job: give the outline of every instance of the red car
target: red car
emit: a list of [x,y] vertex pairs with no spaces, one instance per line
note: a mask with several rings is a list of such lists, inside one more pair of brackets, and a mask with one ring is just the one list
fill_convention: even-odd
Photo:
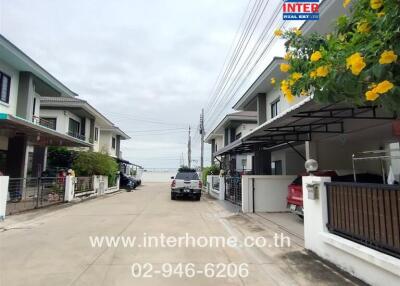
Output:
[[[304,213],[303,204],[302,178],[302,176],[307,176],[307,174],[301,174],[288,186],[287,207],[292,213],[296,214],[300,217],[303,218]],[[336,177],[337,175],[335,171],[319,171],[314,174],[317,176],[325,176]]]

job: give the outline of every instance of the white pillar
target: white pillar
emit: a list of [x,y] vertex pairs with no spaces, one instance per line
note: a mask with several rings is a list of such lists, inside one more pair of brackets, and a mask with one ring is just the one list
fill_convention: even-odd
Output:
[[0,220],[4,220],[5,218],[6,207],[8,194],[9,177],[7,176],[0,176]]
[[[326,223],[328,219],[327,210],[327,198],[325,182],[330,182],[332,178],[328,177],[324,177],[308,176],[303,178],[303,193],[304,215],[304,234],[305,248],[313,251],[318,254],[323,247],[321,245],[322,243],[320,238],[320,234],[327,231]],[[318,185],[318,193],[316,198],[312,198],[308,193],[307,185]]]
[[219,188],[219,200],[224,200],[225,198],[225,177],[221,176],[218,178],[220,179]]
[[69,202],[73,200],[74,196],[74,190],[76,178],[72,176],[67,176],[65,179],[65,195],[64,200],[65,202]]

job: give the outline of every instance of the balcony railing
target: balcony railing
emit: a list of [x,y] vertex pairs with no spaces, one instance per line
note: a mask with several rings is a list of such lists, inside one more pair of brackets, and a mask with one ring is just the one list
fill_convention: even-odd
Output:
[[84,141],[86,140],[86,137],[83,135],[79,133],[69,131],[67,134],[70,136],[81,140]]
[[46,120],[40,117],[36,116],[32,116],[32,122],[35,124],[48,128],[55,130],[56,130],[56,124],[54,122]]
[[327,190],[328,222],[327,226],[330,232],[390,255],[400,258],[400,185],[386,185],[362,183],[349,183],[334,182],[330,183],[326,183]]

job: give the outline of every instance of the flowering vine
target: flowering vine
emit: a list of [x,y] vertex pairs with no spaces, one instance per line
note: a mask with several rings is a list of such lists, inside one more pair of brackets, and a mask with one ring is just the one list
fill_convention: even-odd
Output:
[[289,102],[293,100],[295,96],[303,96],[313,92],[316,100],[323,102],[334,102],[345,101],[357,105],[363,105],[367,103],[379,104],[393,111],[400,111],[400,0],[344,0],[343,5],[346,9],[350,9],[350,16],[342,15],[337,19],[335,31],[327,35],[322,35],[315,33],[304,37],[299,29],[285,31],[279,30],[275,31],[275,35],[286,40],[286,48],[285,63],[281,64],[280,70],[288,74],[286,78],[280,84],[281,90]]

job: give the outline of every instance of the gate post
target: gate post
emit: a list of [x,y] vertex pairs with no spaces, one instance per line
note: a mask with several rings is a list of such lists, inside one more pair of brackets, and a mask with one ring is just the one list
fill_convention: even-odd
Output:
[[64,200],[65,202],[69,202],[73,200],[74,196],[75,178],[76,177],[70,176],[66,176],[65,179],[65,191]]
[[6,206],[7,202],[8,193],[9,177],[7,176],[0,176],[0,221],[5,219]]
[[225,193],[226,189],[225,182],[225,178],[224,176],[220,176],[219,179],[220,180],[219,187],[219,200],[224,200],[225,198]]

